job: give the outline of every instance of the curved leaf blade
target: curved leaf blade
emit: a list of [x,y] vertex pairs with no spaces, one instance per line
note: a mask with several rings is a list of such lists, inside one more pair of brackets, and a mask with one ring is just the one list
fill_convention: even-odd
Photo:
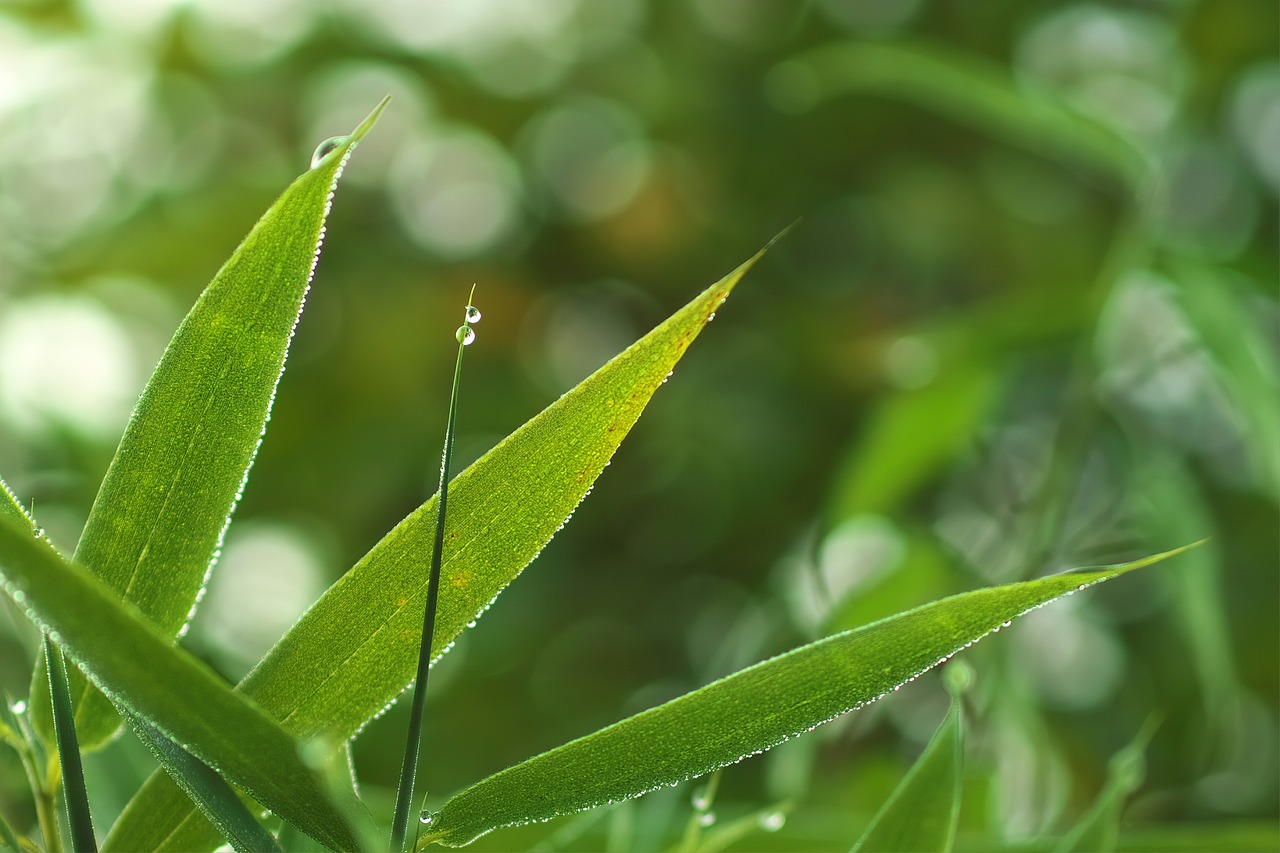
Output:
[[[386,105],[385,99],[335,151],[292,183],[262,217],[205,289],[174,335],[139,400],[98,493],[74,555],[75,562],[90,569],[121,597],[133,604],[171,639],[181,634],[214,565],[223,536],[263,436],[294,329],[317,262],[334,189],[349,156]],[[119,730],[120,720],[109,702],[73,671],[72,692],[76,707],[76,725],[84,750],[102,746]],[[43,736],[51,733],[43,661],[32,680],[32,717]]]
[[875,816],[861,838],[852,849],[856,853],[913,853],[917,851],[935,851],[949,853],[953,847],[959,815],[963,763],[961,702],[958,696],[953,698],[949,712],[926,748],[899,785]]
[[497,828],[543,820],[635,796],[692,778],[758,753],[887,694],[1015,618],[1054,599],[1180,553],[1185,547],[1121,565],[1060,575],[960,594],[809,644],[746,669],[676,699],[537,756],[476,783],[447,801],[421,841],[461,846]]
[[[763,254],[763,249],[525,424],[451,481],[433,655],[438,660],[466,627],[484,613],[497,595],[533,560],[581,502],[655,392],[740,279]],[[396,698],[414,676],[427,590],[428,561],[435,530],[436,500],[434,496],[397,525],[307,612],[238,687],[300,737],[322,736],[345,742]],[[151,777],[109,833],[104,850],[198,850],[217,842],[212,829],[191,810],[181,815],[181,828],[155,824],[153,813],[175,814],[180,792],[163,776]]]
[[29,526],[6,513],[0,520],[0,584],[11,598],[100,689],[130,713],[139,716],[268,807],[334,849],[356,849],[357,842],[344,817],[331,805],[325,788],[299,757],[297,742],[260,709],[233,692],[218,676],[183,650],[172,645],[169,638],[89,572],[59,557],[48,545],[33,537]]

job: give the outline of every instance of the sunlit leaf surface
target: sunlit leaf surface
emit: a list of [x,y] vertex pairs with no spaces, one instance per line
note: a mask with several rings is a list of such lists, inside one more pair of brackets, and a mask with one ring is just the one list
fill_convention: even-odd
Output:
[[[75,562],[89,569],[171,638],[181,635],[217,558],[221,541],[261,440],[292,335],[317,260],[336,183],[351,152],[382,111],[385,102],[318,163],[297,179],[262,217],[211,282],[174,335],[138,403],[98,493],[75,552]],[[73,673],[72,691],[81,746],[89,750],[106,742],[119,727],[119,718],[108,701]],[[31,692],[33,717],[41,731],[50,732],[45,669],[37,666]]]
[[[711,287],[526,424],[451,481],[434,648],[436,657],[444,653],[463,629],[483,614],[498,593],[532,561],[584,498],[656,390],[756,258],[750,260]],[[415,673],[435,521],[434,497],[400,523],[325,594],[238,687],[300,737],[324,736],[341,743],[397,698]],[[204,849],[217,842],[217,835],[193,809],[181,815],[180,824],[168,820],[183,795],[161,774],[151,778],[120,819],[106,843],[111,850]]]
[[286,817],[334,849],[355,849],[355,838],[343,817],[329,802],[327,791],[299,756],[299,744],[259,708],[236,694],[214,673],[184,651],[90,573],[60,558],[47,544],[33,536],[29,525],[6,514],[0,518],[0,582],[11,599],[111,700],[152,725],[274,811]]

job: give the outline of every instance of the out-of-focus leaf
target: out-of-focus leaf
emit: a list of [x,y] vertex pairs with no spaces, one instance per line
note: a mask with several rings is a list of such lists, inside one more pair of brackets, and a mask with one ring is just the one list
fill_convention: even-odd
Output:
[[1056,847],[1057,853],[1102,853],[1115,850],[1125,799],[1140,787],[1145,777],[1144,752],[1155,730],[1155,724],[1149,721],[1130,744],[1111,758],[1106,785],[1090,808],[1073,829],[1064,836]]
[[1263,337],[1264,326],[1254,319],[1244,290],[1225,272],[1184,259],[1173,267],[1173,280],[1178,286],[1177,294],[1187,320],[1194,328],[1218,369],[1218,374],[1246,426],[1246,442],[1260,486],[1273,501],[1280,501],[1280,378],[1277,374],[1273,353]]
[[852,631],[834,635],[756,665],[676,699],[530,759],[472,785],[447,801],[421,839],[458,847],[500,827],[543,820],[635,796],[703,774],[769,748],[888,693],[1019,616],[1054,599],[1180,553],[1181,548],[1125,564],[970,592],[938,601]]
[[286,817],[333,849],[356,849],[356,839],[315,775],[299,758],[298,743],[258,707],[233,692],[218,676],[182,649],[174,647],[169,638],[88,571],[59,557],[48,545],[33,536],[29,524],[0,516],[0,585],[20,609],[116,704],[146,721],[245,790],[265,806]]
[[905,551],[899,563],[890,571],[854,591],[833,613],[826,626],[828,633],[855,628],[907,609],[922,597],[942,597],[959,591],[960,583],[935,538],[922,531],[902,531]]
[[[759,254],[714,285],[500,443],[451,482],[433,653],[443,655],[465,627],[483,614],[498,593],[531,562],[581,502],[651,398],[720,305]],[[239,689],[281,720],[285,727],[304,739],[319,735],[344,742],[397,697],[415,673],[426,594],[436,501],[433,497],[395,527],[315,604],[242,682]],[[153,776],[131,803],[107,838],[106,848],[130,850],[198,850],[217,842],[216,835],[193,810],[171,821],[181,794],[165,778]]]
[[1016,82],[999,66],[969,55],[962,55],[924,44],[900,44],[861,42],[835,44],[806,53],[788,63],[789,71],[806,74],[822,98],[855,91],[873,92],[914,103],[977,129],[1041,153],[1086,163],[1137,187],[1144,182],[1149,166],[1140,152],[1116,134],[1076,110],[1053,94]]
[[877,813],[859,841],[852,847],[853,851],[886,852],[936,851],[949,853],[954,843],[959,814],[963,765],[962,716],[960,698],[953,698],[950,710],[929,744],[898,787]]
[[[323,160],[295,180],[259,221],[208,286],[175,333],[140,398],[94,503],[73,557],[148,618],[171,640],[182,632],[217,557],[223,535],[263,435],[292,334],[315,268],[335,185],[353,148],[371,127],[385,105],[385,101]],[[119,728],[119,718],[109,702],[72,672],[77,727],[82,748],[90,750],[105,744]],[[32,718],[45,740],[51,732],[44,665],[39,665],[32,681]]]
[[[1209,753],[1234,739],[1236,720],[1233,711],[1238,701],[1240,687],[1226,614],[1221,547],[1216,539],[1187,556],[1174,571],[1163,574],[1163,583],[1171,591],[1171,608],[1184,633],[1186,653],[1201,686],[1200,693],[1218,737],[1202,745]],[[1183,462],[1170,454],[1140,450],[1135,461],[1143,509],[1142,518],[1148,540],[1157,545],[1171,545],[1185,530],[1213,531],[1215,520]]]
[[0,813],[0,851],[18,851],[22,849],[21,844],[17,835],[5,819]]
[[990,374],[984,371],[962,369],[948,374],[922,388],[892,395],[877,406],[857,443],[842,462],[835,478],[828,514],[835,522],[862,513],[890,513],[928,477],[965,447],[989,400],[992,383]]

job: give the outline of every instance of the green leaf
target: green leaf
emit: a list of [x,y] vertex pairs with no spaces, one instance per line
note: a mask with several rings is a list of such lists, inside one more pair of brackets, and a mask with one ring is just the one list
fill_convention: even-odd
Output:
[[1054,599],[1180,553],[1185,547],[1124,564],[963,593],[796,649],[526,761],[476,783],[448,800],[422,839],[459,847],[494,829],[547,819],[635,796],[700,775],[758,753],[883,696],[1019,616]]
[[961,702],[956,695],[947,715],[923,753],[873,819],[861,838],[852,848],[854,852],[935,851],[950,853],[954,842],[959,813],[963,763]]
[[[289,344],[317,259],[333,191],[349,155],[385,107],[385,101],[322,162],[296,179],[259,221],[208,286],[175,333],[138,402],[90,512],[73,558],[145,615],[171,640],[182,633],[217,557],[220,544],[264,431]],[[120,720],[109,703],[73,672],[77,727],[83,749],[99,748],[117,732]],[[45,668],[39,665],[32,685],[32,717],[43,737],[50,733]]]
[[62,771],[63,790],[73,850],[97,853],[97,844],[91,817],[80,749],[76,735],[67,668],[62,654],[56,649],[50,636],[46,634],[44,641],[44,653],[49,669],[48,684],[50,688],[52,714],[55,731],[58,758]]
[[282,850],[275,838],[261,825],[225,780],[204,763],[145,721],[137,718],[128,718],[131,727],[166,770],[236,851],[263,851],[267,853],[277,853]]
[[1134,188],[1143,185],[1151,168],[1143,153],[1117,134],[1084,115],[1053,94],[1013,80],[1001,65],[926,44],[858,42],[834,44],[811,51],[780,66],[777,73],[797,80],[805,90],[812,90],[822,99],[849,92],[867,91],[913,103],[986,133],[1045,154],[1085,163],[1118,177]]
[[[485,612],[497,595],[531,562],[581,502],[655,392],[759,254],[714,285],[524,425],[451,481],[434,649],[437,660],[465,628]],[[300,737],[323,736],[344,742],[398,697],[414,675],[427,590],[428,561],[435,530],[436,499],[431,498],[395,527],[309,610],[242,682],[239,688]],[[199,850],[216,843],[216,835],[191,809],[178,815],[181,793],[162,777],[152,776],[111,831],[103,847],[118,850]]]
[[356,849],[355,838],[341,814],[330,803],[325,789],[299,757],[297,742],[262,710],[234,692],[211,670],[184,651],[92,574],[58,556],[46,543],[35,538],[27,524],[6,515],[0,518],[0,587],[103,692],[130,713],[142,718],[270,808],[334,849]]
[[1176,293],[1187,321],[1191,324],[1212,360],[1217,374],[1243,423],[1245,444],[1251,457],[1250,469],[1260,489],[1273,501],[1280,501],[1280,382],[1275,363],[1274,349],[1268,338],[1271,325],[1255,320],[1256,307],[1251,304],[1251,296],[1245,284],[1226,271],[1188,259],[1178,259],[1173,265]]

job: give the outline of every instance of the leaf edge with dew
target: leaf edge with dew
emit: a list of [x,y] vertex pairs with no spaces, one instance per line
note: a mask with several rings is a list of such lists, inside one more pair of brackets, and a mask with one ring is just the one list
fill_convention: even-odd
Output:
[[[171,338],[135,406],[91,508],[73,558],[137,608],[173,640],[183,635],[213,571],[226,533],[263,440],[294,332],[319,261],[336,187],[352,153],[388,105],[385,97],[354,130],[289,184],[258,219],[198,297]],[[91,751],[106,744],[120,731],[121,721],[112,704],[72,669],[71,689],[82,750]],[[37,732],[47,741],[53,733],[47,698],[47,668],[40,654],[31,679],[31,718]]]
[[[745,274],[789,229],[707,288],[649,332],[529,420],[450,482],[451,524],[471,532],[470,551],[454,565],[448,529],[442,580],[458,593],[442,601],[432,663],[446,653],[460,632],[476,622],[499,595],[536,557],[580,504],[670,371]],[[435,506],[434,496],[403,519],[323,595],[237,687],[299,736],[349,740],[394,703],[412,677],[417,656],[421,611],[406,605],[426,599],[422,580],[409,584],[401,575],[421,576],[422,553],[429,547]],[[154,774],[129,803],[104,841],[104,850],[211,850],[212,830],[194,809],[179,813],[181,793],[161,774]],[[534,512],[527,491],[501,505],[500,519],[489,501],[515,469],[560,496],[554,516]],[[395,638],[408,631],[412,644],[391,667],[383,647],[372,653],[363,641],[341,646],[345,632],[355,623],[376,624]],[[520,531],[514,557],[497,547],[525,522],[522,512],[531,511],[540,528]],[[332,670],[315,671],[315,648],[329,648],[343,663]],[[551,441],[558,442],[556,458],[532,452]],[[149,818],[157,810],[174,815],[163,827]],[[521,460],[538,456],[541,468],[531,474]],[[583,408],[595,419],[582,429]],[[300,683],[306,695],[295,695]],[[496,564],[502,568],[484,576]]]
[[51,641],[121,707],[150,723],[275,812],[288,817],[331,849],[354,849],[358,842],[345,814],[336,807],[314,771],[301,760],[299,742],[253,702],[233,692],[217,674],[180,647],[174,646],[149,620],[121,600],[93,574],[60,556],[55,550],[31,536],[29,525],[0,513],[0,588]]
[[[495,829],[539,821],[592,808],[679,783],[759,753],[885,696],[1029,611],[1127,572],[1170,558],[1200,544],[1204,540],[1119,565],[1053,575],[1030,581],[971,591],[935,601],[850,631],[842,632],[763,661],[678,698],[536,756],[479,781],[450,798],[436,814],[432,829],[421,837],[418,849],[433,841],[449,846],[463,846]],[[914,622],[938,615],[951,632],[924,645],[909,631]],[[876,677],[858,686],[833,689],[834,675],[871,672],[874,665]],[[996,599],[990,612],[978,618],[963,608],[989,599]],[[880,647],[899,651],[887,664],[873,654]],[[850,668],[853,652],[865,658],[862,671]],[[751,720],[755,725],[735,726],[736,719]],[[1025,591],[1026,598],[1000,601]]]

